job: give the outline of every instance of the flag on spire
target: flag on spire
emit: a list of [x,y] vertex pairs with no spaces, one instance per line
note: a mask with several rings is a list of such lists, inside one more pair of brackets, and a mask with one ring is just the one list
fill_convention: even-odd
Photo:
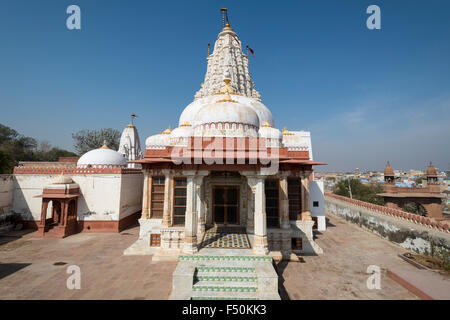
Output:
[[247,49],[247,55],[248,57],[248,52],[249,50],[254,58],[254,50],[247,45],[246,47]]

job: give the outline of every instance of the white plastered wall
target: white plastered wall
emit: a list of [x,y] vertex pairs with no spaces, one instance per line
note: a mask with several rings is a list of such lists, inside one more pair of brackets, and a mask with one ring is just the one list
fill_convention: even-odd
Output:
[[[310,202],[311,216],[318,217],[318,229],[316,230],[322,231],[326,230],[326,224],[324,208],[324,185],[322,180],[315,180],[309,182]],[[318,203],[318,207],[314,207],[314,203],[316,200]]]
[[[117,174],[94,174],[90,175],[77,175],[71,176],[74,182],[78,184],[80,188],[80,196],[78,202],[78,211],[77,209],[78,220],[113,221],[119,220],[140,210],[141,206],[142,190],[142,174],[131,174],[127,175]],[[50,184],[55,175],[20,175],[15,175],[14,184],[13,205],[12,211],[19,215],[25,220],[40,220],[41,208],[41,198],[34,198],[41,193],[44,187]]]

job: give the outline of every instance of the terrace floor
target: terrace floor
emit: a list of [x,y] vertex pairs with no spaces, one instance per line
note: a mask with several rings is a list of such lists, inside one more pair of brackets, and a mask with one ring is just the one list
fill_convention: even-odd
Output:
[[[136,226],[117,234],[85,233],[74,235],[64,239],[35,238],[36,234],[16,231],[0,236],[0,299],[168,299],[172,284],[172,274],[176,266],[176,262],[153,262],[150,256],[124,256],[123,251],[137,239],[140,227]],[[279,262],[277,266],[280,277],[280,296],[285,299],[417,299],[417,297],[386,276],[386,268],[414,268],[396,256],[405,250],[333,215],[328,214],[328,230],[317,234],[317,243],[324,249],[324,254],[319,256],[303,256],[304,262]],[[368,265],[378,265],[381,269],[381,289],[368,290],[366,283],[369,276],[366,272]],[[81,271],[81,289],[69,290],[66,285],[69,275],[66,268],[71,265],[78,265]]]

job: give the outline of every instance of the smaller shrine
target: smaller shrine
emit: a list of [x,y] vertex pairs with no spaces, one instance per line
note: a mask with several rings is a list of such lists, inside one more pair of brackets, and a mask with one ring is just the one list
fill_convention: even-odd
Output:
[[35,196],[41,198],[42,198],[41,217],[40,223],[38,226],[38,232],[41,236],[46,237],[63,238],[75,233],[78,231],[77,218],[77,209],[79,193],[79,185],[69,177],[62,174],[53,179],[52,184],[45,186],[41,195]]

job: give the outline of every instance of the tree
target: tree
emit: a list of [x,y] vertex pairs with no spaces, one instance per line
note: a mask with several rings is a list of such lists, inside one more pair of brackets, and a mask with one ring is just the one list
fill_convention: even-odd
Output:
[[12,173],[14,166],[18,164],[19,161],[56,161],[63,156],[77,156],[74,153],[61,149],[55,147],[51,147],[50,143],[46,141],[39,142],[34,138],[23,136],[13,129],[0,124],[0,172],[5,174]]
[[417,186],[421,185],[424,178],[423,176],[420,176],[414,179],[414,181],[416,186]]
[[110,128],[94,130],[82,130],[71,135],[74,140],[74,146],[78,154],[81,155],[91,150],[100,148],[106,140],[108,147],[112,149],[117,150],[119,147],[120,132],[118,130]]
[[426,210],[421,204],[413,202],[409,202],[405,203],[402,209],[407,212],[423,216],[427,216],[427,214]]
[[346,179],[338,182],[333,189],[333,193],[346,197],[350,197],[350,191],[351,189],[352,198],[363,201],[379,205],[384,205],[384,199],[376,194],[383,192],[383,187],[378,184],[362,184],[359,179]]

